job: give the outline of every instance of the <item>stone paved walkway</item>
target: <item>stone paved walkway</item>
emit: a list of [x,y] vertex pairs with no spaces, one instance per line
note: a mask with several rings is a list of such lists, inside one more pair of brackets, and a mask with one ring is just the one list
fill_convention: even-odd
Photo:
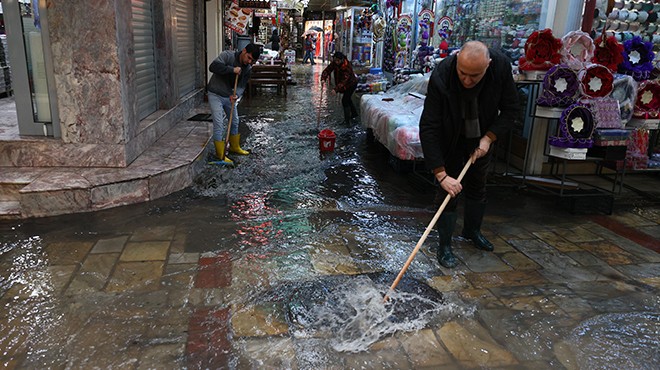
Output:
[[[3,254],[0,326],[3,352],[0,360],[5,368],[87,368],[101,365],[113,368],[415,368],[590,368],[581,360],[574,329],[586,320],[605,315],[657,315],[659,311],[660,261],[658,238],[660,234],[660,208],[650,208],[632,212],[618,212],[609,216],[531,215],[495,215],[489,218],[488,234],[497,246],[494,253],[482,253],[464,242],[457,242],[457,253],[461,263],[454,271],[440,268],[424,282],[438,291],[476,308],[474,315],[441,320],[420,331],[394,334],[374,343],[367,352],[353,353],[328,352],[311,359],[305,355],[319,338],[292,338],[284,307],[271,304],[249,304],[235,297],[250,293],[252,287],[274,284],[273,276],[282,275],[282,266],[308,264],[315,275],[360,274],[359,260],[367,257],[353,254],[341,243],[319,246],[296,256],[218,253],[210,255],[186,252],[186,241],[175,225],[152,226],[114,237],[82,237],[42,243],[35,251],[45,255],[20,271],[15,259],[23,254],[16,251]],[[640,368],[652,368],[645,358],[629,359]],[[433,254],[425,247],[418,259],[433,261]],[[589,355],[601,355],[609,350],[603,348]],[[644,248],[642,239],[656,244]],[[618,353],[616,363],[629,354]]]
[[[375,271],[397,274],[436,210],[397,204],[387,192],[373,205],[310,200],[309,204],[286,207],[256,193],[235,202],[198,196],[182,201],[179,193],[144,205],[82,215],[0,224],[0,366],[9,369],[72,369],[87,368],[138,369],[580,369],[651,369],[657,367],[660,323],[660,206],[649,203],[643,206],[616,206],[613,215],[573,215],[555,204],[557,200],[495,188],[483,231],[495,245],[494,253],[480,252],[464,241],[455,241],[459,267],[449,270],[439,266],[431,249],[438,239],[430,236],[405,276],[442,294],[448,308],[421,329],[384,336],[364,350],[356,353],[337,351],[326,343],[334,338],[331,331],[302,336],[291,319],[291,301],[259,298],[267,291],[275,298],[283,285],[339,276],[353,281]],[[378,172],[365,178],[391,188],[399,178],[388,172]],[[335,190],[355,180],[348,176],[336,178]],[[288,99],[308,99],[293,88]]]

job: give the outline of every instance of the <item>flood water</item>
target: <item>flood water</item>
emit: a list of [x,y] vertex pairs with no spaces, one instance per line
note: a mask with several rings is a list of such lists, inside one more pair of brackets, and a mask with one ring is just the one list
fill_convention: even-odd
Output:
[[[496,222],[501,254],[485,254],[466,247],[461,259],[469,264],[454,271],[440,269],[434,255],[435,233],[431,234],[387,304],[381,300],[435,213],[434,189],[415,174],[395,172],[383,147],[369,141],[359,122],[344,125],[338,96],[319,89],[321,66],[293,66],[295,85],[286,98],[266,89],[239,106],[244,147],[253,154],[234,158],[236,168],[209,165],[190,188],[156,201],[88,214],[0,223],[0,363],[6,368],[250,368],[254,369],[435,368],[654,368],[659,362],[658,289],[617,277],[615,283],[604,286],[605,268],[574,271],[575,281],[551,278],[538,272],[543,259],[533,257],[547,246],[534,238],[556,227],[572,230],[580,221],[547,211],[552,202],[523,196],[509,188],[495,189]],[[327,127],[337,134],[334,152],[320,153],[317,133]],[[602,288],[605,293],[590,299],[588,293]],[[650,251],[646,258],[659,264],[660,260]]]

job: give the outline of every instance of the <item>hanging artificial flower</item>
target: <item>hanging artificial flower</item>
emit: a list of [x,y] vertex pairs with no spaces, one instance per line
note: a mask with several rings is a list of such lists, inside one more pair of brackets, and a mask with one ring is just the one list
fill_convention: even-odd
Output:
[[562,40],[553,36],[552,30],[548,28],[541,31],[534,31],[528,38],[524,46],[525,54],[519,60],[519,70],[537,70],[546,71],[561,61],[561,56],[560,51],[562,44]]
[[623,62],[623,54],[624,48],[622,44],[618,42],[614,36],[607,37],[604,43],[601,36],[595,40],[595,49],[593,59],[592,57],[592,62],[603,65],[608,68],[611,72],[615,73],[617,71],[618,65]]
[[655,55],[653,51],[653,43],[649,42],[644,42],[640,36],[635,36],[630,40],[624,41],[623,61],[619,66],[619,72],[630,75],[637,81],[648,80],[653,69],[653,62]]

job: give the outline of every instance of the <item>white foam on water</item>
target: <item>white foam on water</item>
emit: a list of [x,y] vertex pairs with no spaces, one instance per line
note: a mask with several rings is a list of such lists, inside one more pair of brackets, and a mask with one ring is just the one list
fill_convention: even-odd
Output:
[[374,343],[386,336],[399,331],[406,332],[418,330],[425,328],[432,318],[438,317],[441,313],[454,312],[468,312],[452,303],[434,301],[416,294],[396,291],[391,293],[389,302],[383,302],[384,295],[388,288],[383,286],[376,286],[368,277],[359,277],[339,286],[333,291],[334,298],[328,300],[316,310],[316,322],[311,325],[321,331],[328,331],[334,333],[329,344],[335,350],[341,352],[359,352],[366,351]]

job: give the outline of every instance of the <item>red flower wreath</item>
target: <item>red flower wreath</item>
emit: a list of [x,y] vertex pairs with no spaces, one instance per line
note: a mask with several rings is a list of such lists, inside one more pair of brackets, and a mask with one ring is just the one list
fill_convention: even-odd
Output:
[[660,83],[655,81],[647,80],[649,81],[643,81],[639,86],[634,111],[634,117],[645,119],[658,119],[660,112]]
[[616,40],[614,36],[607,37],[604,44],[602,42],[602,36],[599,36],[595,41],[595,46],[596,46],[592,62],[603,65],[615,74],[617,71],[618,65],[623,62],[623,56],[624,46]]
[[562,44],[562,40],[553,36],[552,30],[548,28],[541,31],[534,31],[527,40],[524,47],[526,54],[519,59],[519,70],[538,70],[547,71],[553,66],[560,63],[561,57],[560,51]]
[[[614,77],[611,71],[603,65],[593,64],[580,72],[580,89],[583,95],[591,98],[606,97],[612,92],[613,88]],[[597,77],[600,82],[592,86],[592,82]]]

